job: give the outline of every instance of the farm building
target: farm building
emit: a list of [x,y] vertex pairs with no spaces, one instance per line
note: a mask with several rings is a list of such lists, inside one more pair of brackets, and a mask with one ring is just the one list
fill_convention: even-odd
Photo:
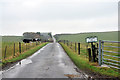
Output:
[[41,42],[48,41],[52,41],[52,37],[51,33],[45,33],[35,32],[37,33],[33,32],[26,32],[24,33],[23,34],[23,42],[28,43],[31,41],[31,42],[38,41],[43,41]]

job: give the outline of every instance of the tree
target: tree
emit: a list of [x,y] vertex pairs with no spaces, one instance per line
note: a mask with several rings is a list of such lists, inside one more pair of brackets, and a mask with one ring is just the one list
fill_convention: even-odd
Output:
[[39,35],[40,35],[40,32],[35,33]]
[[52,37],[51,33],[48,33],[48,34],[52,39]]

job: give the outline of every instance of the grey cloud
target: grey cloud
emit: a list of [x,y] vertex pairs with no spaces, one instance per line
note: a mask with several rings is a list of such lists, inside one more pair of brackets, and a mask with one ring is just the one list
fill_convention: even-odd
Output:
[[[99,28],[101,28],[97,31],[101,30],[101,31],[105,30],[103,28],[102,30],[100,25],[105,26],[107,27],[105,29],[112,30],[112,29],[116,30],[117,29],[111,26],[113,26],[117,27],[116,25],[117,23],[116,16],[115,17],[113,16],[118,14],[117,6],[117,2],[86,2],[79,2],[78,0],[70,0],[70,2],[68,2],[65,0],[60,1],[58,2],[54,0],[32,0],[4,0],[4,1],[2,0],[0,7],[0,14],[2,18],[2,23],[0,24],[2,28],[2,34],[12,34],[16,33],[11,30],[15,29],[15,31],[17,31],[17,34],[23,34],[20,32],[29,31],[35,31],[39,30],[44,32],[45,31],[53,31],[54,33],[61,32],[65,33],[66,32],[78,32],[89,31],[93,26],[94,30],[92,31],[96,31]],[[33,4],[32,2],[28,3],[27,2],[23,4],[24,1],[33,1]],[[5,30],[9,28],[10,28],[9,31],[7,31]],[[92,18],[93,22],[90,22]],[[106,20],[111,19],[108,21]],[[64,30],[62,29],[63,27],[64,29]],[[114,19],[113,21],[111,20]],[[76,2],[78,1],[78,3]],[[110,29],[109,28],[110,26]]]
[[102,2],[100,3],[87,3],[71,4],[52,4],[54,3],[49,4],[45,4],[41,6],[39,6],[36,8],[28,9],[30,8],[24,8],[24,7],[20,5],[16,5],[12,7],[11,6],[9,7],[3,7],[4,11],[3,9],[3,20],[25,20],[29,19],[34,20],[32,19],[37,20],[45,20],[62,19],[86,19],[90,18],[97,17],[112,15],[116,13],[117,13],[117,7],[116,3],[109,3]]

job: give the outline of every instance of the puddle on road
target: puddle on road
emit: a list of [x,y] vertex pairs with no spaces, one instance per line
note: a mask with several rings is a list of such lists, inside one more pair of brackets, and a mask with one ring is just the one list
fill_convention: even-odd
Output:
[[48,45],[45,46],[41,48],[41,49],[36,52],[31,56],[26,59],[21,60],[19,63],[20,64],[16,64],[18,65],[21,64],[19,65],[24,65],[32,63],[32,62],[31,58],[35,57],[35,56],[47,47]]
[[32,60],[28,59],[23,59],[20,63],[20,65],[24,65],[32,63]]
[[[3,77],[4,73],[7,73],[5,72],[10,71],[11,73],[15,72],[13,73],[15,74],[10,74],[10,78],[11,77],[15,75],[19,72],[21,68],[28,64],[31,64],[32,62],[32,60],[28,59],[24,59],[22,60],[12,67],[11,67],[8,69],[1,72],[0,73],[0,77],[2,75]],[[1,73],[2,73],[2,74],[1,75]]]

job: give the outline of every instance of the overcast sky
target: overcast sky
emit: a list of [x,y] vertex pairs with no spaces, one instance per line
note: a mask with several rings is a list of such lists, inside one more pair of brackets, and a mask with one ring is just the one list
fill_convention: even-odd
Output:
[[120,0],[0,0],[0,35],[22,35],[24,31],[25,32],[52,32],[53,34],[64,33],[76,33],[85,32],[110,31],[114,31],[118,30],[118,1]]

